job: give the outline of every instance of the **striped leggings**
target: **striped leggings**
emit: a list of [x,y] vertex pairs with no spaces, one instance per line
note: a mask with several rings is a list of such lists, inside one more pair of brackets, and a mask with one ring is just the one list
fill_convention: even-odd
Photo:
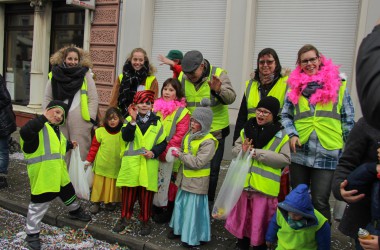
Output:
[[149,191],[144,187],[139,186],[137,187],[122,187],[122,206],[121,217],[123,218],[125,217],[128,221],[132,217],[135,203],[137,199],[140,207],[139,220],[143,222],[147,222],[151,215],[152,211],[152,207],[153,197],[155,192]]

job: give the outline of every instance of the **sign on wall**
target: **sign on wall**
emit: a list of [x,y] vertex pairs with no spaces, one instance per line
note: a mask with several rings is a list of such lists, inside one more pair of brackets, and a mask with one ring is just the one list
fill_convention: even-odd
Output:
[[66,4],[71,5],[72,5],[87,9],[95,10],[95,0],[66,0]]

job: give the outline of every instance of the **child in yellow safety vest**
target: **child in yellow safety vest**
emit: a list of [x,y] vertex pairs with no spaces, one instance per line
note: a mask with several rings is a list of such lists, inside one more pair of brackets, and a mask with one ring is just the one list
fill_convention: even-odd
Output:
[[139,200],[140,210],[139,219],[141,223],[139,234],[143,236],[150,234],[151,228],[148,222],[150,218],[153,198],[154,193],[158,191],[158,173],[159,163],[158,156],[165,150],[167,143],[165,139],[166,137],[164,130],[159,117],[154,114],[152,110],[154,99],[154,92],[150,90],[144,90],[136,93],[133,100],[133,105],[129,105],[128,112],[130,115],[127,119],[127,125],[122,128],[122,139],[126,142],[123,142],[121,151],[122,157],[121,167],[117,179],[116,186],[122,188],[122,206],[121,217],[113,228],[113,232],[120,232],[131,225],[135,201]]
[[181,147],[182,140],[189,128],[190,116],[189,111],[186,107],[186,103],[180,82],[175,78],[168,78],[163,84],[161,91],[161,98],[157,99],[154,104],[154,110],[161,119],[166,134],[167,146],[164,152],[159,156],[160,162],[158,185],[158,191],[155,195],[153,201],[153,211],[154,209],[153,220],[157,223],[164,223],[169,222],[171,217],[174,206],[174,201],[178,187],[174,184],[178,171],[180,161],[168,162],[166,160],[166,156],[170,147]]
[[210,163],[218,146],[218,141],[210,132],[213,116],[212,110],[208,107],[210,104],[210,99],[204,99],[200,102],[202,107],[197,107],[192,114],[189,131],[184,138],[182,145],[182,151],[178,149],[173,149],[171,153],[173,156],[178,157],[183,164],[180,168],[177,178],[177,184],[179,188],[175,200],[175,204],[173,214],[169,225],[173,230],[166,236],[170,239],[181,238],[182,245],[186,247],[194,247],[205,243],[211,241],[210,216],[208,202],[208,190],[210,178]]
[[28,211],[26,223],[26,230],[27,236],[25,239],[29,249],[40,249],[41,245],[39,237],[41,221],[47,211],[52,200],[59,197],[66,206],[69,211],[69,218],[84,221],[90,221],[92,217],[85,213],[77,199],[73,185],[72,185],[64,158],[67,150],[74,148],[78,145],[75,141],[68,141],[58,127],[64,124],[68,110],[68,105],[61,101],[55,100],[48,104],[43,114],[27,122],[20,130],[20,141],[25,158],[27,162],[27,168],[31,189],[31,201],[28,207]]
[[226,221],[225,228],[238,239],[236,246],[239,249],[249,249],[250,245],[255,249],[266,249],[265,242],[265,233],[271,218],[276,210],[278,201],[277,198],[280,188],[281,169],[290,164],[290,149],[288,143],[289,139],[278,119],[278,114],[280,107],[280,102],[274,97],[268,96],[261,99],[256,108],[256,117],[249,119],[241,130],[240,137],[235,141],[235,145],[232,150],[234,155],[238,155],[241,150],[244,152],[251,151],[252,157],[251,166],[246,176],[242,176],[244,187],[239,199],[228,216]]
[[111,107],[106,112],[103,121],[103,126],[95,130],[95,134],[92,140],[92,143],[85,162],[85,166],[89,166],[93,163],[94,178],[91,195],[91,200],[93,203],[90,208],[90,212],[94,214],[98,213],[100,209],[100,204],[102,201],[105,205],[106,210],[113,211],[116,205],[115,203],[121,201],[121,190],[116,187],[116,180],[120,169],[121,163],[120,150],[121,152],[121,127],[122,129],[124,119],[121,113],[117,108]]

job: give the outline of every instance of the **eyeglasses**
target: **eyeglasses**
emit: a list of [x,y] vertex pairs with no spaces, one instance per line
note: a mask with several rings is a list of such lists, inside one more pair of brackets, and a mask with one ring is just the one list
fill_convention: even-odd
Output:
[[261,65],[265,65],[265,63],[269,66],[270,66],[276,61],[274,60],[260,60],[259,63]]
[[256,109],[256,115],[263,115],[265,117],[269,116],[271,113],[271,112],[264,110],[260,109]]
[[315,61],[317,61],[319,57],[316,57],[318,56],[312,58],[301,60],[301,64],[305,66],[305,64],[306,66],[309,62],[313,64],[317,62]]
[[145,102],[142,102],[137,104],[142,104],[151,105],[153,103],[149,101]]

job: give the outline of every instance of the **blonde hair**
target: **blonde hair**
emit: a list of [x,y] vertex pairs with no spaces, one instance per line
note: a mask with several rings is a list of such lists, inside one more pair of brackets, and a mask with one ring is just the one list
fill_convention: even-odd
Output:
[[143,53],[144,57],[144,61],[148,62],[149,66],[149,70],[148,75],[153,75],[156,71],[156,69],[150,62],[146,52],[143,48],[136,48],[132,50],[128,58],[126,59],[125,64],[131,61],[134,54],[134,53],[139,52]]

